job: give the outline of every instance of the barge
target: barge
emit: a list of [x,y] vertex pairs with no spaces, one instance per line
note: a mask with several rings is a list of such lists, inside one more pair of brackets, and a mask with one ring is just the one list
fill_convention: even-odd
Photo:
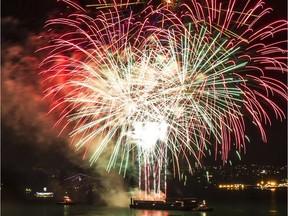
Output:
[[195,198],[173,198],[162,200],[143,200],[135,199],[131,198],[130,208],[133,209],[139,209],[160,210],[173,210],[194,211],[210,211],[214,210],[210,207],[206,207],[206,202],[205,200],[201,201]]

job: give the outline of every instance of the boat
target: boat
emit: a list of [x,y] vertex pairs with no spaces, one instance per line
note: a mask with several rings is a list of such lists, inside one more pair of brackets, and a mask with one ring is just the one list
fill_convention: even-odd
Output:
[[203,201],[198,203],[198,206],[194,209],[192,210],[195,211],[200,211],[204,212],[209,211],[213,211],[213,208],[209,207],[206,205],[206,201],[204,199]]
[[131,198],[130,208],[133,209],[140,209],[161,210],[173,210],[194,211],[211,211],[214,209],[206,206],[206,202],[204,199],[201,203],[197,198],[173,198],[162,200],[139,200]]
[[63,201],[57,203],[57,204],[62,205],[75,205],[76,203],[72,201],[70,197],[66,195],[65,197],[64,195]]

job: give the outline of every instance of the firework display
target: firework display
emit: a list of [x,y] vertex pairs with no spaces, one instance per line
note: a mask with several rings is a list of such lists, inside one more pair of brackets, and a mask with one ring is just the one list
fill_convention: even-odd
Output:
[[104,0],[82,7],[68,0],[62,0],[68,5],[75,11],[69,15],[49,20],[47,26],[54,28],[58,36],[52,39],[51,44],[43,48],[50,53],[40,66],[44,69],[41,74],[45,82],[50,84],[45,94],[53,99],[50,112],[60,110],[59,119],[55,125],[62,124],[69,129],[73,144],[79,149],[85,149],[84,155],[90,158],[91,163],[97,161],[103,153],[108,151],[110,155],[107,171],[120,163],[120,171],[126,175],[128,164],[132,163],[139,168],[139,187],[148,194],[165,192],[166,165],[168,161],[173,164],[175,174],[180,172],[179,159],[186,161],[190,169],[193,162],[200,162],[201,157],[214,152],[215,160],[220,156],[223,161],[228,162],[229,151],[245,152],[249,139],[246,135],[246,125],[252,122],[260,132],[263,141],[266,141],[264,125],[271,122],[270,117],[272,112],[280,120],[286,117],[277,100],[287,101],[286,83],[278,78],[287,72],[287,61],[286,39],[276,39],[276,35],[287,32],[287,20],[268,22],[265,18],[272,8],[266,8],[263,1],[210,0],[164,1],[160,4],[141,1],[108,1]]

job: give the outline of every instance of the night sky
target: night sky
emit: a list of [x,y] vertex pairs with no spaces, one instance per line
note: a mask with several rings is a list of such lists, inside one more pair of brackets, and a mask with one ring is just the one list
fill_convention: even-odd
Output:
[[[65,170],[70,170],[76,173],[84,171],[91,172],[92,168],[76,153],[69,146],[69,144],[63,136],[58,136],[58,130],[53,127],[53,115],[47,115],[48,109],[48,102],[42,99],[43,95],[38,75],[39,72],[38,65],[43,56],[35,51],[45,41],[38,35],[43,35],[44,29],[44,23],[48,18],[48,14],[55,14],[60,3],[52,0],[18,0],[8,1],[2,1],[2,20],[2,33],[1,37],[2,43],[2,67],[1,128],[1,155],[2,181],[17,181],[17,176],[24,176],[23,180],[23,184],[35,175],[41,173],[45,176],[56,172],[60,175],[65,175]],[[281,122],[272,117],[272,126],[267,126],[266,128],[268,139],[268,143],[263,143],[259,134],[255,128],[248,131],[251,142],[247,144],[247,153],[242,156],[242,162],[236,159],[232,164],[260,164],[283,165],[287,164],[287,120]],[[274,0],[269,0],[267,5],[274,7],[274,12],[270,17],[274,19],[287,17],[286,11],[285,0],[278,1]],[[286,102],[282,102],[284,107]]]

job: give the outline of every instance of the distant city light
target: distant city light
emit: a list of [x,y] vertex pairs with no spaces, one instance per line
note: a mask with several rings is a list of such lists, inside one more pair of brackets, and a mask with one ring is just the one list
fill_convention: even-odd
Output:
[[264,189],[269,189],[273,191],[275,191],[276,188],[279,188],[288,187],[288,183],[287,181],[283,183],[279,183],[279,184],[275,181],[273,180],[271,180],[266,182],[262,181],[259,183],[257,183],[257,186],[258,188],[263,190]]
[[244,187],[244,184],[219,184],[218,188],[223,189],[238,190],[242,189],[240,190],[244,189],[245,185]]
[[266,170],[262,170],[261,173],[262,174],[267,174],[267,171]]
[[27,194],[32,192],[33,191],[29,188],[25,188],[26,195]]

